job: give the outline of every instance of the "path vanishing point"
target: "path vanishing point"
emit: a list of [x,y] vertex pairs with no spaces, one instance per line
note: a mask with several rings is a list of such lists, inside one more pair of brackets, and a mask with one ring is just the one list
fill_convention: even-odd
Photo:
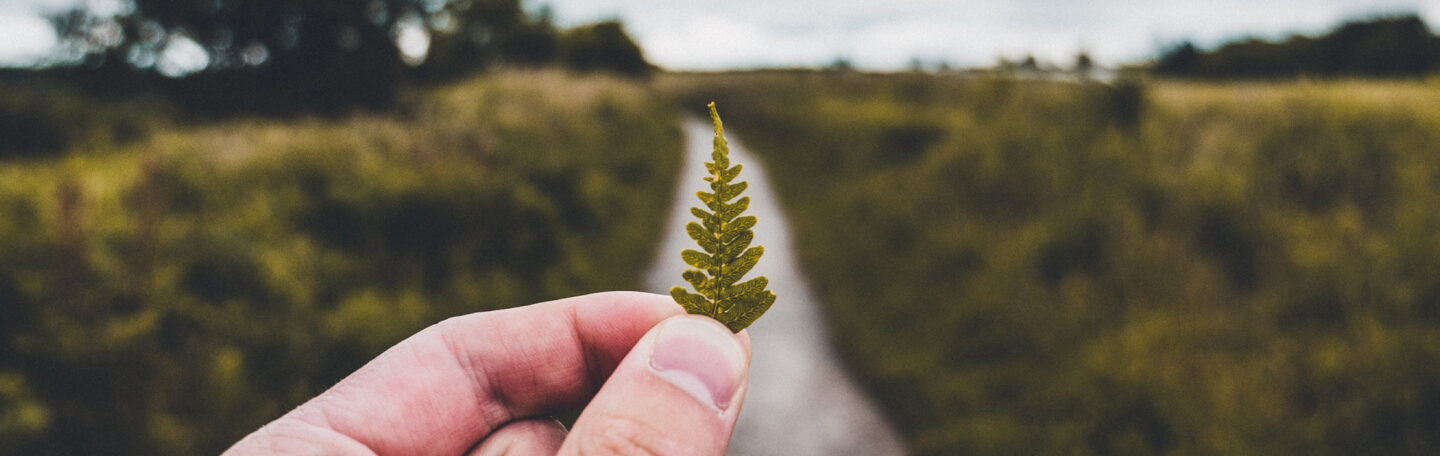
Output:
[[[764,275],[770,277],[770,289],[779,297],[771,309],[748,329],[752,340],[753,356],[747,393],[728,455],[872,455],[881,456],[906,454],[901,439],[847,372],[830,344],[816,296],[800,272],[788,226],[763,168],[732,135],[727,134],[732,161],[745,165],[739,179],[750,182],[745,194],[753,199],[747,213],[758,217],[754,242],[767,250],[749,277]],[[684,124],[686,158],[667,227],[655,262],[645,277],[645,290],[666,295],[672,286],[682,285],[681,272],[688,268],[680,258],[679,251],[693,246],[683,227],[693,218],[688,209],[699,204],[694,192],[705,189],[703,162],[710,160],[714,132],[711,123],[690,117]]]

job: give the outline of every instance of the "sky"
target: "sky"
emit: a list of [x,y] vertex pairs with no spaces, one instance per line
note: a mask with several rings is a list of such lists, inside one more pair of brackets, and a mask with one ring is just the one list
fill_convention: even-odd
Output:
[[[1275,38],[1294,33],[1321,34],[1347,19],[1366,18],[1381,14],[1419,13],[1434,30],[1440,26],[1440,0],[1006,0],[542,0],[524,0],[531,10],[548,3],[560,25],[575,25],[606,19],[621,19],[652,62],[669,69],[686,70],[827,65],[841,57],[861,69],[890,70],[907,68],[915,59],[931,65],[943,62],[954,67],[988,66],[1003,58],[1018,60],[1032,54],[1041,60],[1068,65],[1081,50],[1105,66],[1144,60],[1185,39],[1207,47],[1231,39],[1252,36]],[[0,0],[0,65],[21,65],[46,55],[56,40],[39,14],[84,1],[106,6],[118,0]]]

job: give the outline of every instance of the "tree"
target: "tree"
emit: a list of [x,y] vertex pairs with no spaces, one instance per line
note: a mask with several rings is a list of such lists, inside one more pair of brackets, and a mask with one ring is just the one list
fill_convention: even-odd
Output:
[[467,8],[456,7],[446,20],[452,23],[442,23],[432,29],[428,58],[416,71],[422,78],[429,79],[462,76],[494,65],[538,66],[553,63],[559,54],[559,33],[553,25],[551,9],[543,7],[533,17],[527,14],[515,0],[484,0],[469,3]]
[[1424,21],[1417,16],[1382,18],[1365,22],[1348,22],[1335,31],[1319,39],[1319,61],[1316,66],[1320,72],[1331,74],[1364,75],[1422,75],[1440,66],[1440,39],[1432,35]]
[[1033,73],[1039,71],[1039,63],[1035,56],[1031,55],[1027,55],[1023,61],[1019,64],[1018,69],[1023,72]]
[[[517,0],[282,0],[260,1],[224,0],[132,0],[116,14],[99,14],[83,9],[61,14],[52,20],[75,62],[108,74],[123,73],[159,74],[181,82],[168,83],[193,105],[222,110],[226,108],[285,109],[296,105],[324,109],[338,109],[355,105],[377,107],[390,102],[404,73],[453,74],[474,70],[535,47],[544,48],[546,39],[553,42],[548,22],[531,19]],[[542,43],[532,47],[526,40]]]
[[1201,55],[1193,43],[1187,41],[1169,51],[1164,53],[1154,67],[1154,71],[1160,74],[1175,75],[1191,73],[1198,69]]
[[1230,42],[1212,51],[1200,51],[1188,42],[1163,54],[1153,68],[1159,74],[1179,76],[1229,78],[1237,77],[1260,78],[1294,77],[1301,75],[1327,76],[1412,77],[1422,76],[1440,68],[1440,38],[1432,34],[1422,19],[1413,14],[1344,23],[1330,33],[1317,37],[1293,35],[1281,42],[1252,38]]
[[652,66],[646,61],[640,48],[625,32],[622,24],[616,21],[606,21],[594,24],[578,27],[568,30],[561,35],[559,40],[560,60],[566,67],[580,72],[605,71],[631,76],[647,76],[652,70]]
[[1089,78],[1094,70],[1094,62],[1087,52],[1083,51],[1077,54],[1074,66],[1074,71],[1082,78]]

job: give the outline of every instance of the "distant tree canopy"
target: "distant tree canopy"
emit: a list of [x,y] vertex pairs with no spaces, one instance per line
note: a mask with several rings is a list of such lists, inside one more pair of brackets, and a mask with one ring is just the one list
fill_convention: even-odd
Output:
[[1154,65],[1156,74],[1187,77],[1222,78],[1273,78],[1305,75],[1322,76],[1419,76],[1440,70],[1440,36],[1433,35],[1422,19],[1414,15],[1407,15],[1346,23],[1330,33],[1317,37],[1294,35],[1280,42],[1251,39],[1228,43],[1212,51],[1202,51],[1187,41],[1164,53]]
[[646,61],[640,48],[627,34],[620,23],[615,21],[607,21],[579,27],[567,31],[560,36],[560,58],[566,67],[581,71],[610,71],[633,76],[644,76],[649,74],[652,69],[651,65]]
[[[450,79],[498,65],[534,66],[555,63],[561,58],[561,35],[552,24],[548,10],[530,14],[518,0],[130,0],[115,13],[79,9],[51,18],[68,54],[61,59],[85,69],[99,90],[122,90],[135,85],[169,87],[187,104],[222,110],[271,110],[384,106],[392,100],[398,86],[406,80],[429,81]],[[645,68],[650,67],[618,22],[606,27],[612,48],[599,49],[581,70],[603,69],[633,75],[637,58]],[[604,60],[619,55],[625,59]]]
[[1088,78],[1095,69],[1095,62],[1088,52],[1082,51],[1076,55],[1073,70],[1074,72],[1082,77],[1086,77]]

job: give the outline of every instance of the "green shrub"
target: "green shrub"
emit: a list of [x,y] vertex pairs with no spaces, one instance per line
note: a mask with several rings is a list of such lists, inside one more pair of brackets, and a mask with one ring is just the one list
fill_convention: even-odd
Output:
[[710,96],[736,113],[730,132],[768,164],[796,231],[802,265],[819,292],[841,351],[919,454],[1424,454],[1440,450],[1440,320],[1440,211],[1440,157],[1434,153],[1440,141],[1440,87],[1432,83],[1366,82],[1206,85],[1168,83],[1108,86],[1006,79],[764,72],[667,77],[663,82],[678,100]]
[[602,78],[573,79],[556,73],[497,74],[424,93],[405,114],[358,115],[339,121],[240,120],[165,132],[118,150],[76,150],[61,160],[0,164],[0,437],[22,453],[163,454],[214,453],[326,388],[398,340],[446,317],[603,290],[635,288],[653,253],[679,165],[680,133],[672,112],[641,86]]
[[28,75],[20,76],[0,70],[0,139],[0,161],[48,159],[73,150],[116,147],[143,139],[162,124],[161,120],[168,110],[164,102],[139,96],[123,102],[101,102],[65,89],[60,85],[43,83]]
[[641,49],[630,37],[619,21],[604,21],[598,23],[574,28],[564,31],[558,39],[558,46],[560,62],[566,68],[579,72],[607,72],[619,75],[638,77],[648,76],[654,70],[644,57]]

